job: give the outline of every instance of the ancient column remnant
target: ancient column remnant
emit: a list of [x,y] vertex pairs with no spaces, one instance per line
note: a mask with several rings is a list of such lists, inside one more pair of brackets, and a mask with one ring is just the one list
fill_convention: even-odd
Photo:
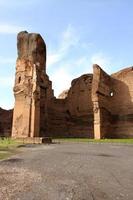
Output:
[[[41,113],[39,112],[41,108],[45,113],[46,102],[45,100],[48,92],[46,91],[51,87],[51,83],[48,79],[46,72],[46,46],[42,38],[39,34],[30,34],[25,31],[19,33],[17,40],[18,56],[16,64],[16,73],[14,89],[15,103],[13,118],[12,137],[32,137],[36,136],[36,137],[40,135],[40,130],[42,122],[40,118]],[[45,123],[42,124],[45,126]]]
[[108,131],[112,132],[111,131],[111,101],[112,99],[110,94],[112,91],[113,84],[112,83],[112,78],[106,73],[96,64],[94,65],[93,66],[93,75],[92,94],[93,108],[94,116],[94,138],[96,139],[100,139],[106,137],[107,137]]

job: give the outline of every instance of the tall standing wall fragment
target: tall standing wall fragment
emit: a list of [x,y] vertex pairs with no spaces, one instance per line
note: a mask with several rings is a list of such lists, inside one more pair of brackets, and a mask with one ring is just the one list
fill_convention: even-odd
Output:
[[[41,120],[41,112],[46,112],[46,103],[45,98],[46,100],[47,95],[52,95],[51,83],[48,78],[46,74],[46,46],[42,38],[39,34],[30,34],[26,32],[19,32],[17,40],[18,56],[16,64],[16,73],[14,89],[15,102],[13,118],[12,137],[35,137],[40,136],[40,132],[42,128],[42,122],[44,127],[45,125],[46,117]],[[42,110],[40,113],[40,108]]]
[[94,65],[93,68],[93,73],[92,96],[93,105],[94,117],[94,136],[96,139],[105,138],[133,138],[133,86],[132,81],[133,83],[133,68],[131,67],[127,68],[116,73],[110,76],[101,69],[98,65]]

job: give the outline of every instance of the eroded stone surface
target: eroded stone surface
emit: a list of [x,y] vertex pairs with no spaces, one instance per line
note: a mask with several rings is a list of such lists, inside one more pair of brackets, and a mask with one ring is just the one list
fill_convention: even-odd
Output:
[[7,136],[5,137],[11,136],[12,122],[13,114],[13,110],[5,110],[1,108],[0,109],[0,136]]
[[83,134],[85,138],[86,137],[93,137],[93,108],[91,96],[92,84],[93,75],[91,74],[85,74],[76,79],[73,80],[71,86],[71,87],[68,93],[68,113],[70,118],[68,128],[69,126],[69,134],[72,135],[82,137]]
[[47,115],[47,102],[49,98],[53,95],[51,86],[51,82],[46,74],[46,46],[42,38],[39,34],[30,34],[26,32],[22,32],[18,34],[17,48],[18,46],[18,56],[16,66],[16,74],[14,90],[15,100],[14,114],[13,118],[12,137],[31,137],[43,135],[45,131],[43,127],[46,127]]
[[132,67],[122,70],[110,76],[103,71],[98,65],[94,65],[94,70],[92,92],[92,96],[94,115],[94,126],[95,138],[115,137],[122,138],[128,138],[128,137],[132,138],[133,136],[133,91],[133,83],[132,85],[133,77],[133,71]]
[[18,40],[17,44],[18,50],[18,56],[16,64],[16,73],[14,89],[15,101],[12,132],[12,137],[38,137],[42,136],[63,137],[94,137],[98,139],[109,137],[118,137],[122,138],[133,137],[133,108],[132,104],[133,100],[133,68],[131,67],[123,70],[110,76],[97,65],[93,65],[93,74],[85,74],[73,80],[69,90],[63,92],[58,99],[53,96],[52,83],[46,73],[46,45],[42,38],[39,34],[32,33],[30,34],[25,31],[18,34]]
[[30,34],[26,32],[22,32],[18,34],[18,55],[16,67],[16,76],[14,89],[15,101],[14,116],[13,120],[12,137],[36,137],[40,136],[73,137],[93,137],[93,113],[91,97],[91,92],[92,74],[84,75],[72,81],[72,85],[69,91],[65,91],[57,100],[53,95],[52,84],[48,77],[46,73],[46,46],[43,40],[39,34]]

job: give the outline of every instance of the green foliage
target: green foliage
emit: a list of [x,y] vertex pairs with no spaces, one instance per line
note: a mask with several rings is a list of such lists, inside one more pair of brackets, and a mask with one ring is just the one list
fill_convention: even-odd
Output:
[[17,141],[10,138],[0,138],[0,149],[2,147],[6,147],[7,148],[13,146],[17,146],[18,144],[18,142]]
[[0,138],[0,160],[3,159],[7,158],[15,153],[16,153],[16,148],[19,144],[17,141],[10,138]]
[[129,144],[133,144],[133,139],[95,139],[81,138],[60,138],[56,139],[56,138],[52,140],[55,142],[79,142],[94,143],[122,143]]

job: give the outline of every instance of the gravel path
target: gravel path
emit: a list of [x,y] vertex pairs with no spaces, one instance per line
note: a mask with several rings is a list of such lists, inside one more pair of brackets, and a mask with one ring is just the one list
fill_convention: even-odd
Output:
[[30,147],[23,148],[21,153],[12,157],[11,158],[0,162],[0,200],[133,200],[133,145],[99,144],[86,144],[81,143],[77,144],[69,143],[64,144],[42,145],[28,146]]

